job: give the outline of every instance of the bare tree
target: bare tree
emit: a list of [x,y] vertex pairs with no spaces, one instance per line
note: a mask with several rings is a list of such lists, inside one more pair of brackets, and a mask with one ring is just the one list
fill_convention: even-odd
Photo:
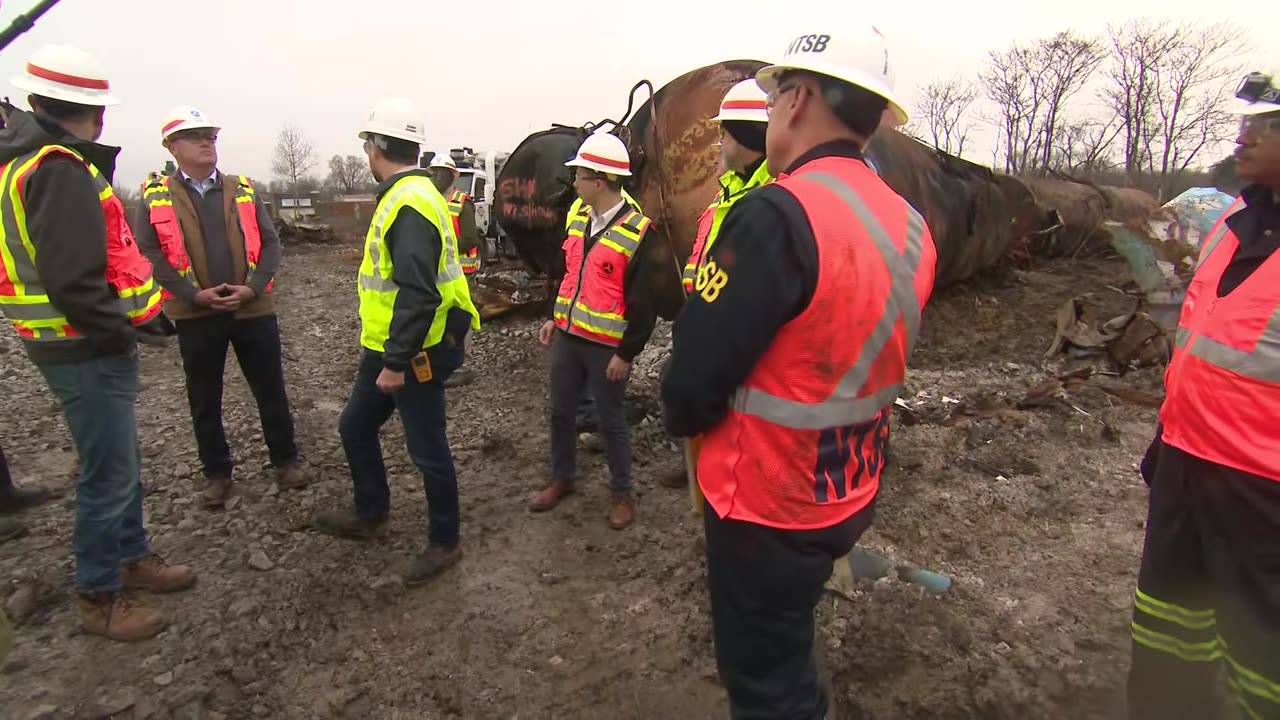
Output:
[[300,189],[300,185],[314,169],[318,163],[317,153],[313,142],[307,138],[294,125],[286,125],[280,133],[273,153],[272,170],[276,177],[287,184],[296,202]]
[[328,165],[329,169],[328,181],[329,185],[341,193],[352,193],[365,188],[372,180],[367,161],[354,155],[341,156],[335,155],[330,158]]
[[1088,83],[1105,56],[1100,43],[1095,39],[1064,31],[1050,37],[1037,40],[1028,45],[1015,44],[1003,51],[989,53],[987,64],[979,76],[981,85],[996,108],[996,117],[989,121],[996,126],[1005,147],[1005,168],[1007,172],[1043,172],[1053,166],[1053,156],[1062,134],[1060,127],[1068,121],[1065,115],[1066,103]]
[[916,125],[910,134],[927,141],[931,140],[935,147],[955,156],[962,155],[974,125],[965,115],[978,96],[979,88],[957,75],[945,80],[936,80],[920,87],[916,107],[918,120],[912,120]]
[[1054,161],[1051,167],[1078,176],[1094,175],[1111,170],[1114,165],[1114,143],[1122,127],[1117,116],[1113,114],[1109,119],[1104,121],[1090,118],[1067,120],[1058,126],[1054,135]]
[[1114,54],[1106,74],[1109,82],[1102,95],[1115,110],[1123,127],[1125,172],[1132,178],[1143,172],[1156,176],[1159,194],[1164,195],[1175,181],[1206,148],[1228,138],[1232,118],[1224,111],[1232,85],[1242,71],[1238,60],[1249,48],[1244,31],[1228,22],[1209,25],[1138,19],[1107,28]]
[[1077,36],[1071,31],[1064,31],[1046,40],[1037,41],[1029,58],[1038,63],[1044,70],[1036,76],[1042,81],[1043,114],[1040,120],[1041,143],[1043,151],[1039,164],[1041,169],[1047,169],[1052,166],[1054,142],[1060,124],[1067,122],[1063,117],[1064,103],[1080,91],[1091,78],[1105,57],[1105,52],[1100,42],[1094,38]]
[[989,52],[987,65],[979,74],[979,82],[990,101],[994,104],[996,116],[987,120],[997,128],[997,144],[1004,145],[1005,171],[1011,173],[1022,170],[1025,163],[1025,157],[1018,152],[1025,144],[1025,129],[1029,120],[1034,118],[1037,109],[1032,97],[1031,82],[1021,57],[1020,50],[1015,47],[1008,50]]

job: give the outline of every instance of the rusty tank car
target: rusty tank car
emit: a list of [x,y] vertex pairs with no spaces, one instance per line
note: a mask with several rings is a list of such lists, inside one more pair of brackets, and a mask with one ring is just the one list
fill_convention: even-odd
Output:
[[[718,132],[713,121],[724,93],[734,84],[753,75],[765,63],[754,60],[732,60],[689,71],[636,103],[637,83],[622,121],[606,120],[577,127],[559,125],[529,136],[513,151],[498,180],[494,214],[532,272],[547,272],[563,240],[565,214],[574,200],[571,171],[563,166],[589,132],[604,130],[618,135],[630,148],[634,175],[625,185],[655,223],[651,251],[663,254],[663,262],[679,268],[691,250],[699,215],[714,198],[718,187]],[[938,249],[937,286],[942,287],[962,280],[999,261],[1016,245],[1061,228],[1059,212],[1037,200],[1036,194],[1022,181],[993,173],[990,169],[947,154],[886,127],[868,143],[867,154],[885,181],[926,217]]]

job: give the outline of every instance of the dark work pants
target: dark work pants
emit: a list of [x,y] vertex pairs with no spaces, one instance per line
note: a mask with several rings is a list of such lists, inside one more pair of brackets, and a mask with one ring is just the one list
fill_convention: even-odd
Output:
[[[1132,662],[1128,682],[1129,717],[1135,720],[1235,717],[1280,720],[1280,482],[1238,471],[1194,456],[1161,442],[1147,461],[1151,483],[1147,527],[1132,621]],[[1219,714],[1224,702],[1235,706],[1229,715]]]
[[581,393],[589,386],[595,399],[599,431],[603,440],[610,473],[610,488],[614,495],[626,495],[632,492],[631,453],[629,430],[625,414],[626,379],[613,383],[606,378],[606,368],[616,353],[615,348],[574,338],[557,329],[554,333],[551,349],[550,385],[551,403],[551,471],[553,480],[573,482],[575,477],[577,440],[577,415]]
[[376,386],[376,380],[383,368],[383,354],[365,350],[360,361],[354,386],[339,421],[339,430],[352,478],[356,512],[363,518],[373,520],[386,516],[390,510],[390,493],[378,431],[395,411],[399,413],[410,458],[422,474],[426,498],[429,543],[453,546],[459,539],[459,503],[456,471],[447,436],[445,380],[463,363],[462,344],[450,348],[442,342],[428,350],[433,376],[428,383],[419,383],[411,369],[406,372],[405,386],[395,394],[382,393]]
[[730,701],[730,715],[733,720],[819,720],[825,717],[829,702],[820,689],[814,655],[815,609],[837,558],[847,555],[874,518],[874,503],[839,524],[818,530],[784,530],[720,517],[705,500],[703,510],[708,581],[717,667]]
[[234,348],[239,365],[257,403],[264,436],[272,464],[279,468],[297,459],[294,430],[282,367],[282,352],[276,315],[237,320],[232,313],[220,313],[211,317],[176,321],[180,350],[186,375],[186,386],[202,470],[206,476],[231,474],[233,467],[232,455],[226,439],[222,417],[225,364],[228,347]]
[[8,464],[2,448],[0,448],[0,492],[13,487],[13,483],[12,478]]

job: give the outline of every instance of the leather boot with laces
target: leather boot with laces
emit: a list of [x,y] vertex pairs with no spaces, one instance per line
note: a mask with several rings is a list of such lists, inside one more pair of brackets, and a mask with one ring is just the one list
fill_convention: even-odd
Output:
[[190,566],[170,564],[159,555],[153,554],[146,558],[123,566],[121,575],[124,586],[129,589],[144,590],[159,593],[177,592],[191,587],[196,583],[197,575]]
[[87,633],[102,636],[119,642],[131,642],[144,640],[156,636],[167,627],[167,621],[159,611],[144,605],[129,597],[122,591],[109,592],[83,593],[78,594],[78,612],[83,630]]

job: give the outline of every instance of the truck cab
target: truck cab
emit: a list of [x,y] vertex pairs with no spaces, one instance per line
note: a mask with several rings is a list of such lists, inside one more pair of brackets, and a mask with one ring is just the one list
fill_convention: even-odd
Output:
[[[449,155],[457,167],[458,176],[454,184],[455,188],[470,195],[476,208],[476,223],[484,237],[497,240],[501,231],[496,222],[492,222],[492,210],[497,176],[510,153],[489,150],[479,153],[468,147],[450,149]],[[420,166],[426,168],[435,153],[424,153],[420,161]]]

